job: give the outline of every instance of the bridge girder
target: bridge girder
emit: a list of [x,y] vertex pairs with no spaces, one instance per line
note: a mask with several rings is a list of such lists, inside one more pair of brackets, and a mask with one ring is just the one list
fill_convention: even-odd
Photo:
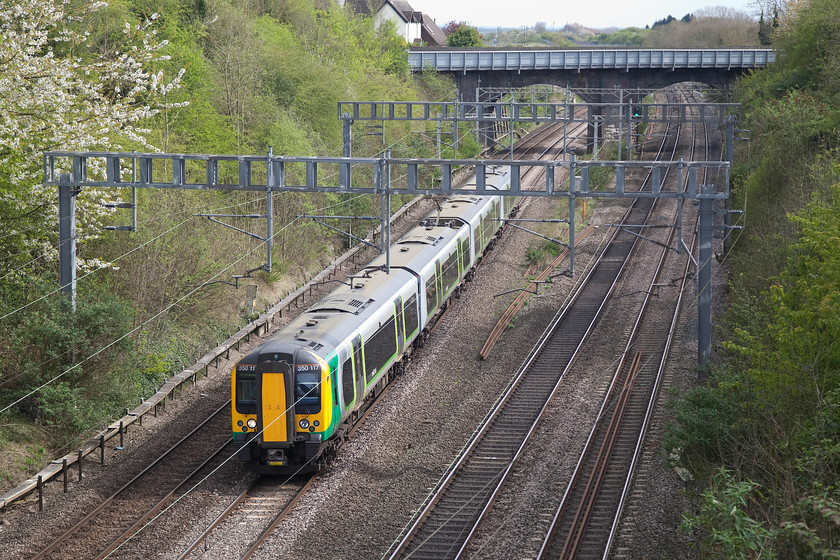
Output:
[[[476,101],[476,91],[483,87],[497,87],[514,89],[541,84],[545,84],[574,89],[657,89],[684,82],[699,82],[720,90],[728,90],[745,70],[741,68],[734,69],[693,68],[691,69],[635,69],[631,71],[609,69],[587,70],[529,70],[453,72],[461,101],[470,102]],[[618,99],[606,98],[609,94],[584,93],[580,95],[586,102],[593,103],[614,102]]]

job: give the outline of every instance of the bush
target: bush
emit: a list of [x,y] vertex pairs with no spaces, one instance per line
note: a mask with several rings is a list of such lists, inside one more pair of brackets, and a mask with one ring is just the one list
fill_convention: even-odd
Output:
[[704,558],[713,557],[731,559],[742,559],[761,558],[769,560],[777,557],[772,548],[776,533],[764,524],[750,517],[747,512],[749,500],[752,494],[758,494],[758,485],[750,480],[737,481],[728,470],[721,468],[714,476],[712,483],[702,494],[699,515],[685,515],[681,528],[688,533],[701,529],[700,547]]

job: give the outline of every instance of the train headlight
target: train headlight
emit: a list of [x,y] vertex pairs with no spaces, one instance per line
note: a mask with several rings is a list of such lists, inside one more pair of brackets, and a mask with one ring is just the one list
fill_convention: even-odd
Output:
[[310,424],[309,420],[305,418],[304,418],[300,420],[299,424],[300,428],[305,430],[305,429],[309,428]]
[[257,421],[253,418],[251,418],[247,420],[247,424],[248,428],[253,429],[255,429],[257,424]]

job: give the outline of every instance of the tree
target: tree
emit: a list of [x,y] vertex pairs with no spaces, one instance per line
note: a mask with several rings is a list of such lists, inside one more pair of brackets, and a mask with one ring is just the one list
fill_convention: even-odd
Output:
[[441,28],[444,34],[448,36],[457,31],[464,22],[457,22],[453,20],[443,25]]
[[763,46],[767,46],[771,44],[773,28],[772,24],[765,21],[763,8],[759,19],[759,30],[758,28],[759,43]]
[[[1,252],[12,255],[24,255],[27,260],[57,254],[48,241],[55,234],[55,190],[42,185],[42,152],[50,150],[114,150],[127,146],[154,149],[146,140],[142,123],[162,110],[164,96],[179,86],[183,71],[167,83],[162,71],[153,71],[153,64],[169,58],[161,52],[168,42],[157,40],[154,20],[159,16],[155,13],[146,21],[133,25],[127,21],[123,30],[126,51],[94,54],[86,46],[88,34],[77,31],[81,23],[107,4],[85,0],[71,4],[58,0],[0,0],[0,225]],[[101,202],[118,202],[118,195],[102,189],[87,188],[79,197],[79,221],[77,233],[80,242],[96,237],[109,213]],[[87,172],[93,176],[102,171],[94,162]]]
[[236,133],[237,152],[242,153],[246,144],[246,138],[251,127],[253,115],[261,85],[259,63],[256,54],[259,47],[259,42],[253,19],[249,18],[242,6],[236,5],[225,6],[221,3],[212,3],[211,8],[220,15],[208,26],[207,53],[218,70],[219,91],[221,99],[220,112],[228,117]]
[[757,24],[748,14],[731,8],[719,6],[719,7],[701,9],[692,14],[688,14],[679,20],[672,18],[656,22],[651,33],[645,35],[644,46],[656,48],[682,48],[744,46],[757,43]]
[[668,24],[675,20],[676,18],[669,14],[667,17],[659,20],[655,21],[652,27],[654,28]]
[[481,37],[477,29],[463,22],[456,23],[451,21],[444,27],[453,30],[447,36],[447,45],[451,47],[471,47],[482,46]]

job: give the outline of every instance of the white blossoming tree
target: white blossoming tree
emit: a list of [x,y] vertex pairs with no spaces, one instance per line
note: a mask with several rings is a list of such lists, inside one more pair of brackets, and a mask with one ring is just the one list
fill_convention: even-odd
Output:
[[[156,40],[155,14],[141,24],[125,24],[127,50],[109,55],[95,54],[86,48],[85,18],[106,6],[104,2],[57,0],[0,0],[0,259],[20,265],[37,259],[43,264],[58,255],[53,243],[57,229],[56,191],[42,184],[42,152],[50,150],[116,150],[134,148],[156,150],[146,141],[143,123],[164,109],[164,100],[172,90],[179,87],[183,69],[171,80],[164,79],[163,71],[153,71],[153,63],[169,59],[162,51],[168,42]],[[78,197],[79,218],[77,232],[80,243],[97,236],[109,211],[102,203],[118,201],[115,190],[87,188]]]

